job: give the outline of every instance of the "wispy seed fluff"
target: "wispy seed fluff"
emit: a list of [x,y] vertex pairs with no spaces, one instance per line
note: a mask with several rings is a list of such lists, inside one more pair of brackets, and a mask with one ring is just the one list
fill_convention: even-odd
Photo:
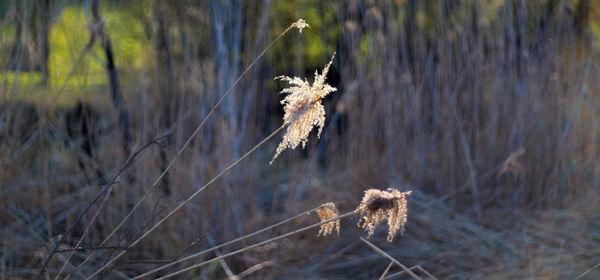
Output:
[[320,101],[330,93],[336,91],[337,89],[324,82],[335,55],[335,52],[329,63],[326,65],[321,74],[316,71],[314,81],[311,86],[307,80],[296,77],[279,76],[274,79],[286,81],[291,85],[287,88],[285,88],[280,92],[289,94],[280,102],[284,105],[284,123],[288,125],[287,129],[282,141],[278,146],[271,163],[278,157],[281,152],[287,148],[295,149],[300,143],[304,149],[308,136],[314,125],[318,127],[318,136],[319,138],[325,121],[325,111]]
[[[321,204],[321,208],[317,209],[316,212],[321,222],[334,218],[339,216],[339,212],[334,203],[329,202],[322,205]],[[336,230],[338,237],[340,233],[340,219],[327,223],[321,225],[319,231],[318,236],[326,236],[332,233],[334,229]]]
[[386,219],[389,227],[387,239],[388,243],[392,241],[398,231],[403,233],[405,225],[407,221],[407,205],[406,196],[410,195],[412,191],[401,192],[393,188],[388,188],[387,191],[375,189],[370,189],[366,191],[360,204],[354,212],[361,216],[358,226],[368,232],[369,236],[373,234],[377,226],[381,224]]

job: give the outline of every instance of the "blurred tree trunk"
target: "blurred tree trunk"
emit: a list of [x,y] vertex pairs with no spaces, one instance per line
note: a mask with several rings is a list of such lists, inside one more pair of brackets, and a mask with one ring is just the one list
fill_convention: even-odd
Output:
[[585,28],[588,24],[590,12],[590,0],[578,0],[575,8],[574,21],[574,25],[576,34],[579,39],[583,38]]
[[576,57],[579,59],[583,58],[587,52],[588,48],[587,47],[585,35],[585,30],[589,23],[590,11],[590,4],[591,4],[589,0],[579,0],[576,5],[574,13],[574,23],[575,34],[577,39],[576,48]]
[[40,37],[40,51],[41,83],[43,86],[47,85],[48,79],[48,75],[49,43],[50,22],[51,20],[50,0],[43,0],[42,17],[42,25]]
[[131,131],[130,133],[130,116],[124,103],[122,94],[118,79],[118,73],[114,61],[114,57],[110,39],[104,28],[104,19],[101,17],[99,9],[99,0],[91,0],[91,8],[93,19],[92,36],[100,36],[102,46],[107,60],[106,63],[106,68],[109,78],[112,103],[114,107],[118,110],[119,116],[119,127],[121,131],[122,143],[124,152],[126,155],[130,153]]
[[[160,99],[162,100],[162,118],[163,126],[167,128],[173,125],[175,119],[177,119],[178,105],[177,103],[178,97],[175,84],[176,75],[175,70],[175,62],[169,38],[169,23],[165,15],[167,7],[164,5],[169,5],[162,1],[156,1],[154,5],[154,16],[158,25],[156,47],[157,71],[158,75],[157,79]],[[166,196],[170,194],[169,181],[169,175],[167,172],[163,177],[162,186],[163,192]],[[166,152],[162,149],[160,153],[162,171],[167,168],[168,162]],[[166,141],[168,146],[173,145],[173,137],[168,137]]]
[[15,25],[14,41],[10,51],[12,59],[8,67],[9,69],[17,72],[24,71],[41,71],[41,84],[46,86],[48,79],[48,67],[49,47],[48,43],[51,20],[50,0],[37,0],[35,1],[16,1],[14,7],[16,18]]
[[11,50],[11,61],[9,65],[9,70],[18,70],[20,67],[20,62],[22,57],[23,49],[23,35],[25,23],[25,10],[23,1],[16,1],[15,5],[16,23],[15,21],[16,29],[14,35],[14,43]]
[[[220,1],[210,0],[211,14],[212,45],[214,52],[214,64],[216,76],[216,87],[218,94],[217,99],[226,92],[238,75],[239,71],[243,24],[244,19],[243,12],[245,6],[242,1],[236,0]],[[238,166],[231,175],[227,176],[225,180],[229,180],[230,184],[226,188],[227,195],[233,203],[230,204],[233,213],[234,223],[238,234],[242,232],[244,222],[241,208],[237,200],[233,198],[235,193],[240,193],[242,185],[241,180],[241,172]],[[237,96],[234,98],[230,97],[225,99],[219,109],[222,114],[223,118],[227,120],[228,132],[222,131],[231,135],[240,135],[240,104],[235,100],[243,100],[241,96]],[[242,136],[238,136],[239,141],[234,140],[223,143],[231,147],[231,158],[224,158],[223,164],[236,159],[241,155]],[[235,88],[231,95],[235,95]]]
[[409,0],[406,4],[405,8],[405,12],[406,16],[403,23],[405,32],[405,42],[403,45],[405,46],[405,50],[403,58],[407,63],[413,76],[416,76],[415,54],[415,50],[414,45],[416,44],[414,41],[415,35],[417,7],[416,8],[417,2],[414,0]]

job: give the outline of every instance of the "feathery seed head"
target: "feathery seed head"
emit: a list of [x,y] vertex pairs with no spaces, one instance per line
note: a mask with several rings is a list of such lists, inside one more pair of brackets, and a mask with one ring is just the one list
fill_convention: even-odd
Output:
[[297,28],[298,28],[300,34],[301,33],[304,28],[310,28],[310,27],[303,19],[299,19],[290,26]]
[[393,188],[388,188],[387,191],[375,189],[370,189],[365,192],[361,202],[355,211],[355,214],[362,215],[357,226],[367,231],[369,236],[373,234],[377,226],[387,220],[389,228],[387,241],[391,242],[398,231],[403,233],[407,218],[407,205],[406,196],[411,194],[411,191],[401,192]]
[[[340,214],[333,202],[329,202],[322,205],[321,208],[317,209],[316,212],[321,222],[337,217]],[[318,236],[326,236],[332,233],[334,229],[335,229],[339,237],[340,231],[340,219],[333,221],[328,223],[322,224],[319,231]]]
[[271,163],[278,157],[281,152],[287,148],[295,149],[300,143],[304,149],[310,132],[314,126],[318,126],[318,136],[319,138],[325,121],[325,111],[320,101],[330,93],[336,91],[337,89],[324,82],[335,55],[335,52],[329,63],[326,65],[321,74],[316,71],[314,81],[311,86],[308,80],[295,77],[279,76],[274,79],[286,81],[290,84],[290,87],[282,89],[280,93],[285,93],[289,94],[280,102],[284,105],[284,123],[288,124],[285,134],[282,141],[278,146]]

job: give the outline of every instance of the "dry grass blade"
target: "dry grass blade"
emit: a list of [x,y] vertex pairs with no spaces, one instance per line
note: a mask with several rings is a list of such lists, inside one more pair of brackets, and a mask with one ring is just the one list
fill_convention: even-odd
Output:
[[[329,220],[338,216],[339,214],[338,210],[333,202],[329,202],[324,204],[323,204],[321,208],[317,209],[316,212],[321,221]],[[336,230],[338,237],[340,233],[340,220],[335,220],[335,221],[321,225],[318,236],[326,236],[332,233],[334,229]]]
[[392,261],[386,268],[379,278],[377,279],[382,280],[386,277],[386,276],[393,265],[395,263]]
[[267,261],[254,265],[247,269],[237,275],[238,278],[244,278],[262,269],[273,265],[273,262],[271,261]]
[[600,262],[598,263],[584,272],[585,273],[580,274],[577,278],[574,279],[577,280],[581,279],[595,269],[600,267]]
[[361,240],[378,253],[387,258],[402,268],[404,272],[405,272],[413,278],[413,279],[422,280],[422,279],[404,265],[394,258],[392,257],[384,251],[365,239],[361,237],[360,238]]
[[217,261],[220,259],[232,256],[246,251],[255,248],[259,247],[278,240],[288,237],[293,235],[316,227],[337,220],[350,216],[354,214],[354,212],[348,212],[334,218],[314,224],[280,235],[269,239],[243,248],[206,261],[187,267],[169,274],[156,279],[167,279],[200,267],[212,262]]
[[376,189],[370,189],[366,191],[360,204],[355,211],[357,214],[362,216],[358,224],[359,227],[364,229],[368,232],[369,236],[373,234],[377,226],[387,220],[389,228],[387,241],[392,242],[395,236],[398,231],[403,232],[407,219],[407,205],[406,196],[411,194],[411,191],[401,192],[393,188],[389,188],[385,191]]
[[301,216],[306,215],[323,207],[324,206],[321,206],[308,210],[289,218],[279,222],[270,226],[265,227],[259,230],[241,237],[235,239],[207,249],[201,251],[180,259],[161,266],[150,271],[144,273],[133,278],[133,280],[138,279],[145,277],[162,270],[185,261],[198,257],[207,253],[242,240],[249,238],[289,222]]
[[336,91],[337,89],[325,83],[325,79],[335,56],[335,52],[329,63],[326,65],[321,74],[315,71],[315,78],[311,86],[308,80],[297,77],[279,76],[274,79],[286,81],[292,86],[282,89],[281,93],[285,93],[289,94],[280,102],[284,105],[284,123],[290,123],[281,143],[277,147],[276,152],[271,163],[278,157],[281,152],[287,148],[295,149],[300,143],[304,149],[311,130],[314,126],[318,126],[318,136],[320,136],[325,120],[325,111],[320,101],[330,93]]
[[[429,277],[431,279],[436,280],[438,279],[420,266],[418,265],[416,265],[409,268],[407,269],[411,271],[417,269],[419,270]],[[388,275],[384,278],[382,279],[393,279],[398,276],[402,275],[406,273],[405,271],[402,271]]]
[[[237,280],[239,279],[232,271],[227,263],[222,259],[221,260],[220,258],[219,263],[223,269],[226,273],[229,280]],[[207,236],[209,242],[211,246],[216,246],[215,242],[211,235],[209,233]],[[216,256],[222,256],[222,254],[219,249],[215,249],[214,252]]]

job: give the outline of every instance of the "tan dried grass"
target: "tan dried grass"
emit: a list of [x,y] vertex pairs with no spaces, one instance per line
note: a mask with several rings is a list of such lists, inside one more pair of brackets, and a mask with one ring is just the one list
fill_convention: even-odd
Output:
[[280,102],[284,105],[284,124],[288,125],[287,129],[282,141],[277,148],[271,163],[278,157],[281,152],[287,148],[295,149],[300,143],[305,148],[309,133],[314,126],[318,127],[318,136],[320,136],[325,120],[325,111],[320,101],[330,93],[336,91],[337,89],[324,82],[335,55],[335,52],[329,63],[326,65],[321,74],[316,71],[314,80],[312,85],[305,79],[297,77],[279,76],[274,79],[279,80],[286,81],[292,86],[282,89],[280,93],[285,93],[289,94]]
[[[321,208],[317,209],[316,212],[321,222],[329,220],[339,216],[339,212],[334,203],[333,202],[329,202],[322,205]],[[318,236],[326,236],[332,233],[335,228],[338,236],[340,235],[340,219],[327,223],[321,225],[319,231]]]
[[399,230],[402,234],[407,220],[407,205],[406,196],[411,194],[411,191],[401,192],[393,188],[388,188],[387,191],[375,189],[370,189],[366,191],[360,204],[354,212],[361,216],[357,226],[367,231],[369,235],[372,235],[377,227],[386,220],[389,227],[387,241],[391,243]]

